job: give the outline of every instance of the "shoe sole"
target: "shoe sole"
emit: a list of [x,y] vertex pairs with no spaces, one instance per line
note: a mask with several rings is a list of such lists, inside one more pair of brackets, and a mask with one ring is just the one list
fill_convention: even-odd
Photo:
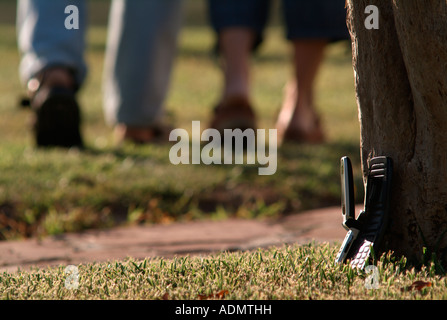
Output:
[[80,124],[81,120],[80,109],[76,101],[73,93],[63,88],[53,88],[44,101],[39,107],[35,108],[36,114],[36,120],[34,126],[35,137],[37,146],[44,147],[83,147],[83,144],[80,132]]

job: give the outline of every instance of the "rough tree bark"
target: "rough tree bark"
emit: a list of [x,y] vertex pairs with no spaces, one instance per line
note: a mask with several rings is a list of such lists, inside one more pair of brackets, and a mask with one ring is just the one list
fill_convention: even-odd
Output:
[[[384,155],[392,157],[394,162],[394,178],[390,222],[383,244],[382,250],[392,250],[398,255],[404,255],[411,259],[421,259],[423,246],[436,253],[438,257],[446,256],[447,238],[446,234],[447,226],[447,0],[346,0],[347,22],[351,35],[353,54],[353,63],[361,132],[361,151],[363,171],[365,174],[368,160],[375,155]],[[369,5],[375,5],[379,10],[379,29],[367,29],[364,22],[368,15],[364,9]]]

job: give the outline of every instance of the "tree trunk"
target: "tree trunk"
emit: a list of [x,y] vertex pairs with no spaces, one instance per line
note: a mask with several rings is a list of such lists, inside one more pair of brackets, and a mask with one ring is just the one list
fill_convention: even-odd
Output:
[[[347,0],[347,23],[351,34],[353,54],[353,63],[361,132],[361,153],[363,170],[365,174],[368,158],[381,155],[390,156],[394,162],[393,188],[390,221],[381,250],[392,250],[398,255],[420,260],[423,246],[437,254],[438,258],[445,257],[447,240],[446,232],[447,228],[447,0]],[[379,11],[379,29],[369,29],[365,27],[365,20],[370,14],[364,10],[369,5],[375,5]]]

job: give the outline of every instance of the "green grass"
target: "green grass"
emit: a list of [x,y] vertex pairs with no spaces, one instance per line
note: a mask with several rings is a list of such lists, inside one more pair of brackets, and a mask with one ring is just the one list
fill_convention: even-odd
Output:
[[[65,272],[66,265],[56,268],[36,269],[26,272],[6,273],[0,274],[0,299],[27,300],[31,299],[46,300],[53,299],[82,300],[111,299],[152,300],[157,299],[194,300],[205,299],[256,300],[264,299],[275,300],[338,300],[342,299],[359,300],[371,299],[376,300],[422,300],[447,299],[447,279],[437,275],[433,263],[418,270],[407,265],[406,259],[397,259],[390,254],[384,256],[376,263],[378,272],[378,288],[369,290],[365,285],[369,275],[365,271],[355,270],[346,265],[333,264],[338,247],[331,245],[318,245],[310,244],[302,246],[284,246],[279,248],[261,249],[249,252],[222,253],[203,257],[195,256],[178,257],[173,259],[156,258],[156,259],[113,261],[77,265],[78,286],[74,288],[66,287],[65,282],[71,274]],[[418,288],[413,287],[416,281],[424,281],[427,286]]]
[[[83,128],[88,150],[84,152],[57,150],[38,150],[34,148],[29,125],[30,111],[17,109],[17,101],[24,92],[18,78],[19,57],[16,46],[14,25],[1,25],[0,30],[0,87],[5,94],[0,95],[0,133],[2,137],[0,144],[0,239],[10,239],[78,231],[89,228],[108,228],[119,224],[168,222],[183,220],[233,217],[250,218],[281,215],[340,203],[339,159],[346,154],[352,158],[356,176],[357,201],[361,202],[363,197],[359,153],[359,129],[350,56],[345,43],[338,43],[330,46],[317,80],[316,101],[325,125],[328,141],[321,145],[286,145],[278,151],[278,170],[273,176],[259,176],[255,165],[186,165],[174,166],[169,161],[169,146],[164,145],[114,147],[112,139],[112,129],[105,124],[102,111],[101,81],[106,34],[106,27],[94,25],[89,29],[87,59],[90,69],[89,75],[79,97],[85,119]],[[210,52],[214,42],[213,31],[206,25],[186,24],[181,33],[178,56],[166,105],[168,115],[174,126],[191,130],[191,121],[199,119],[204,127],[218,98],[222,82],[220,70]],[[253,60],[253,98],[261,128],[272,128],[281,102],[283,87],[290,75],[290,49],[279,26],[267,29],[266,41]]]
[[[326,129],[327,142],[320,145],[285,145],[278,152],[278,170],[273,176],[258,176],[256,166],[216,166],[194,165],[173,166],[168,160],[169,146],[140,146],[126,145],[117,149],[112,142],[111,129],[104,124],[102,109],[101,82],[105,43],[108,1],[89,1],[93,12],[86,56],[90,69],[89,76],[79,95],[85,120],[83,129],[88,147],[86,152],[34,149],[29,126],[29,111],[17,109],[18,98],[24,93],[18,78],[18,55],[13,22],[15,1],[5,0],[0,6],[0,77],[0,136],[0,240],[8,240],[29,237],[39,237],[94,228],[107,228],[124,224],[165,223],[182,220],[239,218],[250,219],[280,216],[301,211],[340,203],[339,158],[347,154],[353,161],[357,203],[363,200],[363,188],[360,169],[359,128],[350,51],[345,43],[336,43],[329,46],[316,83],[316,102]],[[446,299],[446,280],[435,261],[425,257],[426,265],[415,269],[404,260],[388,254],[376,262],[379,272],[379,289],[365,289],[366,272],[351,270],[348,266],[333,264],[339,246],[308,244],[243,252],[223,253],[200,257],[190,256],[168,259],[158,258],[139,261],[132,259],[78,265],[79,287],[75,290],[65,288],[65,266],[0,274],[0,299],[198,299],[224,293],[226,299]],[[211,53],[214,37],[204,18],[204,2],[196,0],[188,5],[185,25],[180,36],[179,52],[166,105],[169,116],[175,126],[190,130],[192,120],[199,120],[206,125],[222,85],[221,74]],[[260,121],[261,128],[272,128],[281,102],[283,88],[290,75],[290,48],[283,37],[283,30],[275,23],[267,30],[266,41],[252,61],[253,99]],[[431,282],[430,286],[411,291],[411,285],[416,281]]]
[[[256,166],[244,165],[172,165],[169,161],[169,146],[158,145],[114,147],[112,140],[112,130],[103,121],[101,83],[106,35],[107,1],[90,1],[95,13],[89,31],[86,58],[90,68],[88,78],[79,95],[84,117],[83,130],[88,149],[85,153],[74,150],[39,150],[34,147],[29,127],[30,111],[17,108],[19,98],[25,93],[18,77],[19,58],[13,22],[15,1],[8,0],[1,4],[0,47],[0,136],[0,240],[40,237],[95,228],[106,228],[126,224],[165,223],[198,219],[224,219],[231,217],[246,219],[276,218],[288,214],[340,203],[339,158],[345,155],[351,156],[354,167],[357,203],[363,200],[363,188],[360,170],[359,129],[350,52],[345,42],[329,45],[316,84],[316,103],[326,129],[327,142],[320,145],[286,145],[278,150],[278,167],[275,175],[259,177]],[[380,290],[366,291],[362,288],[362,275],[355,275],[344,267],[337,267],[332,264],[335,246],[305,246],[248,252],[228,253],[204,257],[180,257],[173,260],[118,261],[80,265],[80,286],[78,291],[67,291],[64,287],[64,267],[0,274],[0,296],[5,299],[105,299],[109,298],[136,299],[158,299],[167,293],[170,298],[194,298],[227,289],[229,299],[290,299],[363,297],[380,298],[387,294]],[[211,52],[214,42],[214,35],[203,16],[197,19],[199,12],[205,14],[202,0],[189,4],[185,25],[180,36],[179,49],[166,108],[173,125],[191,131],[191,121],[198,120],[205,126],[217,101],[222,83],[221,73]],[[291,75],[290,48],[283,36],[283,30],[275,23],[267,30],[265,43],[252,61],[252,97],[262,128],[273,128],[282,99],[283,87]],[[442,285],[431,278],[434,284],[430,292],[435,292]],[[412,298],[427,297],[418,293],[408,293]],[[402,286],[412,280],[406,275],[402,279]],[[426,277],[423,273],[413,278]]]

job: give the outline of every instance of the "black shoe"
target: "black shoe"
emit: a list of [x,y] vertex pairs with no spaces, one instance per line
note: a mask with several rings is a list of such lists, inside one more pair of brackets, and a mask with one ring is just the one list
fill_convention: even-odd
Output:
[[[42,81],[30,99],[30,108],[34,111],[35,115],[33,123],[33,131],[37,147],[62,147],[67,148],[74,147],[83,148],[83,142],[80,131],[81,119],[80,109],[75,96],[77,90],[60,86],[49,87]],[[33,81],[38,81],[34,78]]]
[[80,132],[80,128],[81,118],[79,106],[76,100],[73,92],[69,89],[61,87],[53,87],[46,93],[40,92],[36,95],[35,99],[41,94],[45,94],[41,103],[37,104],[30,103],[36,115],[35,121],[33,127],[36,143],[38,146],[45,147],[53,147],[51,146],[71,148],[72,147],[83,147],[83,143]]

